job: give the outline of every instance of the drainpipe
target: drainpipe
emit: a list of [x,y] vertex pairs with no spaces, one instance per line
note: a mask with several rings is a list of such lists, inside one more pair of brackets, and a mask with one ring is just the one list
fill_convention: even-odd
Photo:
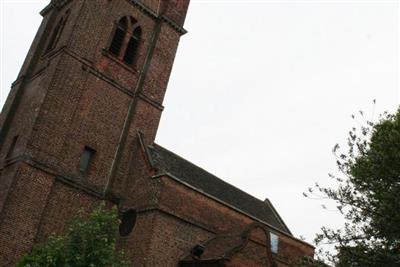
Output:
[[110,194],[112,190],[115,179],[115,175],[118,166],[120,162],[121,158],[123,152],[130,127],[132,123],[132,117],[137,105],[137,99],[138,95],[142,92],[144,83],[154,52],[155,47],[157,43],[162,24],[162,19],[158,16],[156,19],[156,23],[154,29],[148,49],[147,49],[145,61],[141,72],[140,73],[133,97],[130,102],[127,114],[125,119],[124,124],[117,147],[107,180],[103,193],[104,198],[110,197]]

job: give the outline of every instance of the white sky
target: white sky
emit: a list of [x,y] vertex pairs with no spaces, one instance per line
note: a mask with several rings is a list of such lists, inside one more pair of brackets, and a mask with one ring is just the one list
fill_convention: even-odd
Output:
[[[399,103],[399,1],[266,1],[242,1],[192,0],[185,27],[190,32],[182,38],[164,104],[165,108],[157,138],[157,142],[238,187],[261,199],[269,198],[294,234],[305,236],[309,242],[322,225],[337,226],[341,225],[341,218],[337,212],[322,210],[320,201],[305,199],[301,194],[315,183],[330,184],[327,173],[335,171],[335,160],[331,153],[334,143],[344,143],[347,132],[354,124],[349,116],[362,108],[371,119],[373,111],[372,99],[376,99],[375,116],[385,110],[394,111]],[[48,1],[42,0],[1,0],[1,49],[0,60],[1,86],[0,107],[4,103],[11,83],[15,80],[41,19],[38,13]]]

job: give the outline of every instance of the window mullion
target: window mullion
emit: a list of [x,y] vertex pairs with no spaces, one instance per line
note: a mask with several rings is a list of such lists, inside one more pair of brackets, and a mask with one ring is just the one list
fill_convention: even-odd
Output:
[[130,42],[131,35],[129,31],[126,31],[126,32],[123,43],[122,44],[119,56],[119,59],[123,60],[124,56],[126,52],[126,50],[128,46],[129,40]]

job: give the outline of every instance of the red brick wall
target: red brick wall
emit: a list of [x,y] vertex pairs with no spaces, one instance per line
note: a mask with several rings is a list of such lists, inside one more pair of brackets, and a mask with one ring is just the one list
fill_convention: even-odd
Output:
[[52,188],[43,211],[35,242],[43,242],[52,234],[60,234],[65,230],[65,226],[74,218],[78,216],[80,211],[84,211],[89,212],[93,207],[99,203],[98,199],[85,193],[78,189],[70,187],[59,181],[55,181]]
[[154,212],[142,212],[138,214],[138,215],[135,227],[134,227],[133,231],[129,236],[120,238],[118,242],[118,247],[124,249],[125,254],[127,258],[131,259],[133,266],[153,266],[147,264],[151,260],[150,258],[151,248],[150,248],[152,240],[155,220],[155,216]]
[[[161,178],[162,184],[162,192],[159,201],[159,207],[186,220],[193,222],[198,227],[204,227],[216,233],[224,233],[231,234],[240,233],[250,224],[254,222],[253,219],[220,203],[215,201],[210,198],[183,185],[167,177]],[[312,256],[314,248],[308,244],[281,233],[278,231],[271,229],[274,233],[279,235],[279,242],[278,255],[286,259],[295,260],[305,255]]]
[[34,242],[41,219],[42,212],[54,181],[53,177],[25,164],[20,164],[13,186],[9,194],[1,215],[0,226],[0,266],[12,266],[19,257],[24,253],[30,250],[33,242]]
[[[146,259],[147,260],[145,266],[177,266],[179,260],[189,253],[191,248],[198,243],[211,237],[213,234],[201,228],[194,226],[190,223],[180,220],[157,210],[154,214],[154,226],[152,230],[152,237],[148,253]],[[127,248],[131,250],[136,248]],[[133,232],[131,236],[135,236]]]
[[266,253],[266,247],[259,243],[253,242],[254,241],[249,241],[249,243],[239,252],[233,256],[231,260],[227,262],[226,266],[229,267],[234,267],[255,266],[270,266],[268,262],[267,256]]

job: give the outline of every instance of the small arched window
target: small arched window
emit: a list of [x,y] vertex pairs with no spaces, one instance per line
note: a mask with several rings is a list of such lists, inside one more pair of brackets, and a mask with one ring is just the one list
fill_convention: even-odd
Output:
[[142,32],[140,27],[135,19],[131,17],[123,17],[118,23],[115,30],[114,35],[109,48],[110,53],[122,60],[129,65],[133,65],[135,61],[138,49],[140,42]]
[[124,16],[119,22],[116,28],[112,42],[109,49],[111,53],[117,56],[118,56],[121,50],[125,37],[127,33],[127,28],[128,28],[126,19]]
[[46,52],[48,52],[53,49],[54,49],[60,37],[66,23],[68,16],[70,12],[71,11],[67,10],[64,16],[60,18],[54,29],[52,33],[46,49]]
[[119,232],[122,237],[129,235],[132,231],[136,223],[137,218],[137,214],[136,210],[132,209],[130,209],[125,211],[120,214],[120,219]]

